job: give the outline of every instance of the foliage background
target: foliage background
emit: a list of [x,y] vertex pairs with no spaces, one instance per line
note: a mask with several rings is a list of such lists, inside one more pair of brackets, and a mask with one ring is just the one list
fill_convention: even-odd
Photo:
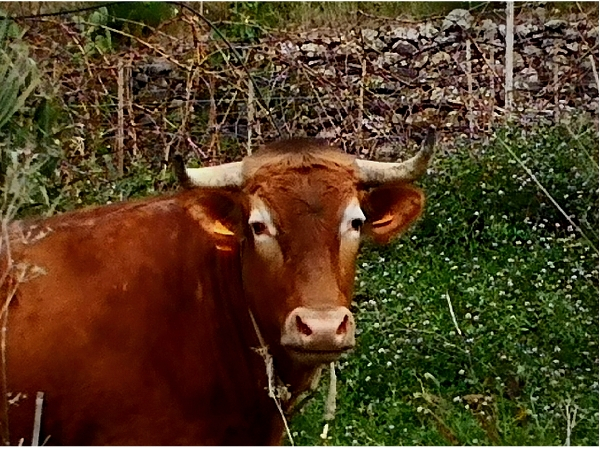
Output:
[[[366,245],[359,263],[355,304],[359,331],[358,348],[338,363],[338,411],[324,432],[323,403],[319,394],[291,424],[296,444],[369,445],[501,444],[506,445],[598,445],[598,4],[517,4],[517,77],[516,110],[507,113],[503,103],[503,5],[491,3],[265,3],[257,2],[189,4],[214,23],[214,29],[180,5],[145,2],[102,6],[97,9],[59,16],[0,22],[0,56],[6,61],[0,98],[0,169],[3,217],[41,215],[161,193],[178,188],[168,163],[174,154],[182,154],[189,164],[212,164],[241,158],[252,147],[277,136],[276,127],[296,135],[326,136],[350,153],[381,160],[398,160],[413,152],[430,122],[438,125],[440,145],[437,158],[423,184],[429,203],[422,219],[409,234],[385,249]],[[0,3],[8,15],[28,15],[89,6],[89,3]],[[458,7],[470,14],[450,16]],[[249,88],[248,70],[257,85]]]

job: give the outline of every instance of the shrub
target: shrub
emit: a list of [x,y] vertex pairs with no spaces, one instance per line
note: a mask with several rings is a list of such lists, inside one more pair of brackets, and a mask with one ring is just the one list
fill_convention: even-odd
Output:
[[[338,445],[442,445],[446,444],[559,445],[566,441],[567,405],[578,408],[576,426],[572,429],[571,442],[578,445],[598,445],[598,257],[597,250],[598,196],[597,134],[591,124],[566,127],[544,128],[527,135],[510,128],[498,132],[488,147],[474,148],[465,142],[450,154],[438,156],[432,173],[423,183],[429,202],[423,218],[412,232],[388,248],[366,247],[359,262],[356,297],[358,349],[338,364],[338,413],[329,428],[327,443]],[[293,424],[296,444],[322,444],[322,403],[316,400]],[[506,145],[527,166],[567,213],[586,231],[593,242],[589,242],[569,224],[506,149]]]

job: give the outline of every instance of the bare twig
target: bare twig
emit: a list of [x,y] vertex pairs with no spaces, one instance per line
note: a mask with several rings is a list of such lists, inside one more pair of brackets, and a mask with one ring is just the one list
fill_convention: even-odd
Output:
[[512,103],[513,85],[513,58],[514,36],[514,1],[508,1],[506,5],[506,37],[505,35],[506,43],[505,66],[505,107],[510,117],[513,107]]
[[450,313],[455,327],[459,335],[462,335],[462,331],[461,331],[457,322],[451,301],[448,292],[446,292],[446,298],[449,308]]
[[118,97],[118,107],[117,112],[118,116],[117,133],[116,139],[117,155],[118,160],[117,165],[117,170],[119,178],[123,176],[124,162],[124,67],[122,61],[119,62],[117,83],[118,91],[117,95]]
[[357,128],[359,147],[363,148],[364,143],[363,140],[364,136],[363,135],[364,106],[364,88],[367,72],[367,63],[364,52],[364,39],[361,39],[362,46],[361,61],[361,77],[359,94],[358,115],[358,124]]
[[571,406],[571,402],[569,398],[565,404],[565,411],[564,415],[566,419],[566,435],[565,446],[571,446],[571,436],[573,430],[577,424],[577,415],[579,408],[576,404],[572,409]]
[[596,83],[597,88],[600,88],[600,84],[599,86],[600,81],[598,77],[598,73],[596,67],[595,61],[593,55],[590,54],[588,57],[589,58],[593,73],[594,79]]
[[248,90],[247,121],[248,121],[247,128],[247,154],[250,155],[252,154],[252,131],[254,124],[254,85],[249,79],[248,84]]
[[124,70],[125,70],[124,74],[125,104],[129,120],[128,133],[131,138],[131,153],[135,156],[138,154],[137,135],[135,124],[135,118],[133,112],[133,102],[132,83],[133,81],[131,76],[133,55],[130,55]]
[[465,46],[466,44],[466,71],[468,90],[468,102],[467,100],[468,116],[469,130],[472,137],[474,130],[474,122],[473,99],[473,78],[472,74],[471,53],[471,43],[470,39],[466,39]]
[[268,389],[268,395],[273,399],[282,419],[288,438],[293,447],[294,443],[281,403],[281,399],[289,400],[290,395],[286,387],[281,385],[276,386],[276,377],[274,372],[273,359],[263,338],[252,312],[248,310],[249,314],[261,347],[256,350],[262,357],[264,361],[267,375]]
[[329,421],[334,419],[335,415],[336,408],[337,388],[337,381],[335,369],[335,363],[331,361],[330,366],[330,380],[327,398],[325,404],[324,416],[324,420]]
[[35,410],[33,431],[32,442],[32,446],[39,446],[39,441],[41,424],[42,410],[43,405],[44,393],[42,392],[37,392],[35,404]]

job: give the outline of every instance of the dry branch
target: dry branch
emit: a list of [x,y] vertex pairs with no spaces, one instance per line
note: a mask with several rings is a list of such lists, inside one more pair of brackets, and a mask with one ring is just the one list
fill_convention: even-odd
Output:
[[121,61],[118,68],[118,78],[117,82],[118,92],[118,107],[117,111],[118,117],[117,132],[116,143],[118,160],[117,165],[118,176],[122,178],[124,167],[124,67]]
[[513,106],[512,102],[513,96],[513,62],[514,40],[514,1],[508,1],[506,5],[506,34],[505,39],[506,43],[505,64],[505,108],[508,114],[512,113]]
[[44,392],[37,392],[36,396],[35,407],[34,422],[33,429],[32,442],[32,446],[39,446],[39,441],[41,425],[42,410],[43,406]]

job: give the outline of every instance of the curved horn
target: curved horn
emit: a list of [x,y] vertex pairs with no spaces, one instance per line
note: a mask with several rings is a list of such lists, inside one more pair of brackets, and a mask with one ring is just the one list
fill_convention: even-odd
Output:
[[428,164],[434,153],[435,135],[435,126],[431,125],[429,129],[420,151],[413,158],[401,163],[390,163],[356,159],[355,162],[359,170],[359,179],[363,182],[369,184],[382,184],[391,182],[402,181],[410,182],[414,181],[423,175],[426,171]]
[[204,187],[230,187],[241,186],[243,181],[242,170],[242,162],[233,162],[216,166],[200,168],[186,168],[185,170],[190,182],[193,186]]

